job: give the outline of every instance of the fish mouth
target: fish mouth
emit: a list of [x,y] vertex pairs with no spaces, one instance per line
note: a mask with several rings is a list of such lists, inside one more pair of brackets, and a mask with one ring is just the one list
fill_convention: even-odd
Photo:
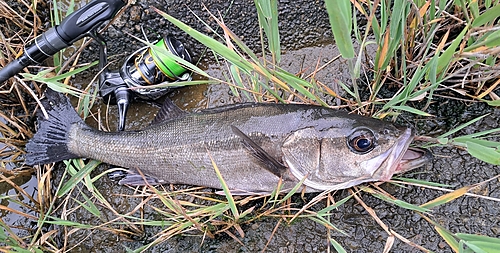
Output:
[[395,173],[402,173],[422,166],[428,163],[429,162],[433,159],[433,155],[432,154],[429,150],[425,149],[417,148],[409,147],[411,148],[408,148],[399,161],[395,170]]
[[[415,134],[411,128],[405,128],[403,133],[392,148],[377,157],[374,158],[371,165],[376,169],[373,174],[373,178],[382,181],[387,181],[391,179],[394,174],[402,173],[419,167],[431,161],[432,155],[430,151],[424,149],[409,147],[410,143],[413,141]],[[376,163],[378,163],[378,167]]]

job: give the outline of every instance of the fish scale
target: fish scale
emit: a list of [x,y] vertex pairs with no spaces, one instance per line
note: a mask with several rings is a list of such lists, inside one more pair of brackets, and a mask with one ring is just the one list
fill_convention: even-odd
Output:
[[[99,131],[78,125],[71,128],[70,140],[68,144],[70,152],[80,157],[88,157],[121,167],[140,170],[144,173],[171,183],[199,185],[215,188],[220,188],[220,183],[211,164],[210,154],[229,185],[233,189],[248,190],[240,185],[249,185],[254,192],[271,191],[276,187],[279,179],[261,167],[256,159],[249,155],[239,139],[230,130],[229,125],[225,125],[229,130],[225,130],[213,115],[189,115],[179,119],[169,121],[142,131],[110,133]],[[277,133],[273,136],[274,142],[270,141],[271,137],[261,132],[267,129],[280,127],[275,121],[268,120],[264,123],[254,127],[249,135],[267,151],[272,154],[277,154],[281,153],[279,149],[283,140],[289,133],[284,131],[278,137]],[[234,118],[239,113],[235,111],[231,113],[224,113],[224,117],[235,120],[226,123],[244,128],[245,122],[242,118],[252,118],[248,117]],[[253,113],[246,112],[249,116],[261,114],[262,108],[254,108]],[[292,187],[299,181],[287,182],[288,187]]]

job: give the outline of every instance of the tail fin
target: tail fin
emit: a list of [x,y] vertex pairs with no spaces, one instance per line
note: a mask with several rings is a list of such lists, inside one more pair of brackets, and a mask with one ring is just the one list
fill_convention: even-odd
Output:
[[45,94],[46,98],[42,100],[42,104],[47,112],[49,118],[46,118],[40,111],[37,113],[38,123],[39,126],[37,132],[30,141],[26,144],[26,156],[25,163],[29,165],[44,164],[61,161],[67,159],[78,158],[78,156],[69,152],[67,147],[69,130],[76,123],[84,124],[83,121],[73,108],[68,98],[62,94],[48,88]]

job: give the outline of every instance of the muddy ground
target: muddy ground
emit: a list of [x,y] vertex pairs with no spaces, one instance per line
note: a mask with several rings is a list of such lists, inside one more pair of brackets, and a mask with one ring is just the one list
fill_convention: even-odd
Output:
[[[194,57],[208,73],[218,76],[225,70],[219,67],[208,54],[203,55],[204,48],[151,10],[150,6],[154,6],[179,19],[198,30],[210,33],[193,13],[212,26],[217,27],[205,8],[215,15],[222,15],[227,26],[238,35],[256,52],[261,49],[256,10],[252,1],[152,1],[136,0],[109,29],[105,35],[108,40],[110,55],[119,60],[142,45],[130,35],[142,36],[141,26],[151,41],[165,33],[172,34],[185,43]],[[241,244],[225,234],[218,235],[213,239],[205,238],[196,233],[172,238],[152,248],[149,252],[257,252],[262,250],[270,239],[266,252],[335,252],[328,244],[326,227],[307,219],[300,219],[290,225],[282,223],[271,238],[274,229],[279,220],[275,218],[267,218],[242,226],[246,236],[238,238]],[[324,64],[338,55],[333,43],[327,15],[322,1],[279,1],[281,39],[284,52],[283,68],[293,73],[312,72],[318,61]],[[410,115],[400,117],[399,123],[417,128],[421,135],[440,133],[485,113],[492,113],[484,119],[458,133],[462,134],[500,127],[500,112],[484,105],[436,97],[427,112],[435,116],[431,118],[416,118]],[[499,174],[500,169],[471,157],[464,151],[451,148],[432,148],[435,157],[433,163],[403,176],[451,185],[453,189],[481,182]],[[430,215],[432,219],[453,232],[480,234],[495,237],[500,237],[500,202],[467,196],[433,209]],[[333,232],[332,236],[349,252],[382,252],[388,235],[356,200],[351,199],[332,213],[331,222],[348,235]],[[414,212],[390,204],[365,193],[361,193],[362,200],[375,211],[380,219],[393,230],[413,242],[435,252],[451,252],[450,248],[436,232],[433,226]],[[137,235],[136,240],[127,240],[111,233],[97,230],[81,230],[73,234],[67,242],[69,246],[79,244],[72,252],[125,252],[126,248],[137,248],[152,240],[158,228],[146,228],[145,234]],[[171,96],[178,105],[187,110],[197,110],[240,101],[232,96],[228,88],[222,85],[205,85],[176,90]],[[442,191],[413,186],[401,187],[385,183],[381,187],[397,198],[417,205],[422,204],[444,194]],[[121,194],[132,194],[131,190],[104,177],[95,184],[118,211],[125,212],[134,208],[139,200],[117,196]],[[140,128],[150,121],[157,107],[137,104],[132,106],[129,116],[128,128]],[[346,64],[338,59],[318,74],[318,80],[332,85],[335,79],[349,81]],[[477,189],[474,193],[500,199],[499,181],[495,180]],[[70,215],[68,219],[88,224],[98,224],[102,222],[86,212],[77,212]],[[392,252],[414,252],[419,250],[396,239]],[[98,70],[94,69],[77,77],[75,84],[84,87]],[[87,59],[97,59],[97,47],[84,51],[83,57]],[[349,194],[346,190],[337,192],[334,198],[338,201]],[[312,210],[318,210],[326,204],[315,206]],[[105,213],[105,217],[112,218],[113,214]],[[307,195],[306,200],[311,199],[315,195]]]

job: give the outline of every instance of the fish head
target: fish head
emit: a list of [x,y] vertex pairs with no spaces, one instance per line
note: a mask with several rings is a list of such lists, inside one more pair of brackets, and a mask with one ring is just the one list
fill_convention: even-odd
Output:
[[420,166],[428,162],[431,157],[428,151],[408,148],[416,133],[410,128],[401,128],[382,121],[349,115],[354,117],[341,124],[336,123],[328,125],[324,122],[315,126],[305,127],[290,134],[284,142],[282,148],[284,162],[298,181],[304,179],[304,185],[314,189],[312,191],[339,189],[343,189],[366,182],[375,181],[389,181],[394,174],[404,172]]

